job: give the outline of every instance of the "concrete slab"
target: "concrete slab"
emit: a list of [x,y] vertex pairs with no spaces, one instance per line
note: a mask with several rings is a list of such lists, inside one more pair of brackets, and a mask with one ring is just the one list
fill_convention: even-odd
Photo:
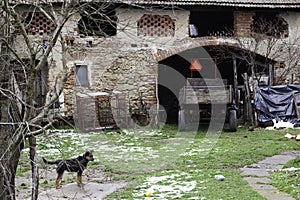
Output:
[[296,158],[298,158],[294,155],[285,154],[281,155],[277,155],[270,157],[266,158],[266,159],[261,161],[257,163],[258,165],[261,164],[278,165],[283,165],[287,163],[287,162]]
[[243,176],[249,176],[258,177],[256,176],[261,177],[265,177],[269,176],[269,171],[265,169],[251,168],[244,167],[246,168],[241,168],[242,173],[240,174]]
[[118,182],[120,183],[107,183],[103,184],[95,183],[89,183],[85,184],[83,188],[78,187],[76,183],[69,184],[65,185],[60,189],[50,189],[39,194],[39,199],[46,200],[59,200],[64,199],[69,200],[67,199],[78,200],[89,200],[94,199],[96,200],[103,199],[108,195],[126,186],[126,183],[122,182]]
[[267,177],[243,177],[243,180],[245,180],[249,183],[248,184],[252,185],[257,184],[267,184],[273,181],[269,178]]

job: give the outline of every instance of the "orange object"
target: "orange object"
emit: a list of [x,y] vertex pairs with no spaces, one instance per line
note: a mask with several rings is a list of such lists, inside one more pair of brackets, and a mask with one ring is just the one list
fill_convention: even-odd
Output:
[[202,66],[199,60],[200,59],[194,59],[189,67],[190,70],[193,71],[201,71],[202,70]]

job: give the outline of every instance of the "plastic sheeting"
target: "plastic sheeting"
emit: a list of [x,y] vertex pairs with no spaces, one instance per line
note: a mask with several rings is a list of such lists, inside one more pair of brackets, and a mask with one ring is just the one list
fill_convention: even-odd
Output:
[[[288,84],[290,85],[270,86],[262,88],[258,88],[256,91],[255,103],[255,107],[258,115],[258,120],[261,124],[272,120],[290,122],[298,125],[300,124],[300,120],[297,116],[297,112],[296,108],[299,109],[300,103],[300,86],[296,85]],[[297,101],[295,105],[295,100]]]

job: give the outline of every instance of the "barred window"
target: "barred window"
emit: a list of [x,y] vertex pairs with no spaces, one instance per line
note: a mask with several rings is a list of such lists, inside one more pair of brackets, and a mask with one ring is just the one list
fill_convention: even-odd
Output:
[[156,15],[144,14],[137,23],[137,29],[138,36],[166,36],[164,37],[170,36],[174,36],[175,34],[175,23],[172,18],[167,15]]
[[56,26],[55,24],[42,13],[40,12],[26,12],[22,14],[23,18],[23,24],[24,22],[26,32],[30,35],[49,35],[55,30]]

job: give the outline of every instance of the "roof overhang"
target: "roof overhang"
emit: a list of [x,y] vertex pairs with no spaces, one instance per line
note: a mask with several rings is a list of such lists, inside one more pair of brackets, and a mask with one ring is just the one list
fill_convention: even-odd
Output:
[[[274,8],[283,9],[283,8],[287,9],[300,8],[300,0],[96,0],[98,1],[92,0],[80,0],[76,3],[87,2],[108,2],[124,4],[133,5],[157,5],[180,6],[218,6],[231,7],[252,8]],[[66,0],[9,0],[10,3],[15,4],[19,3],[28,4],[35,4],[56,3],[62,3],[66,1]],[[70,2],[74,0],[67,0]]]
[[117,2],[123,3],[140,5],[138,4],[149,5],[163,5],[188,6],[219,6],[232,7],[253,8],[300,8],[300,1],[298,0],[120,0]]

